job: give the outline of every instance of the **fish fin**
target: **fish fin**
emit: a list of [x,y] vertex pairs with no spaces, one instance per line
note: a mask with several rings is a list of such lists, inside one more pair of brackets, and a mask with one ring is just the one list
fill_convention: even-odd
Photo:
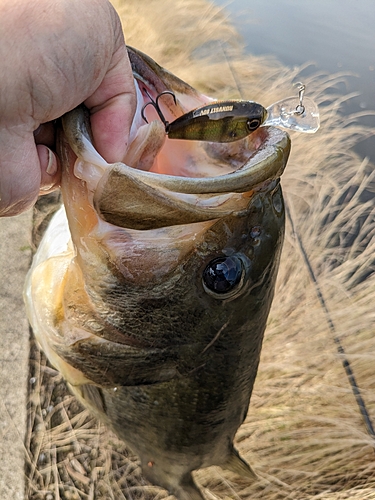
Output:
[[106,414],[106,410],[107,412],[105,401],[101,389],[97,387],[90,384],[86,384],[74,387],[69,384],[70,390],[75,394],[82,404],[93,408],[103,414]]
[[[163,349],[141,348],[109,341],[105,339],[92,337],[67,346],[59,344],[54,345],[55,352],[69,365],[82,373],[88,381],[98,386],[104,387],[146,385],[168,381],[177,376],[177,366],[178,354],[175,349]],[[74,382],[67,368],[64,373],[65,378],[74,386]],[[180,347],[180,354],[184,352]]]
[[145,465],[142,459],[142,467],[143,473],[147,480],[164,488],[171,494],[172,494],[179,500],[205,500],[204,497],[194,481],[191,471],[186,471],[186,467],[177,465],[175,468],[172,462],[164,463],[161,459],[161,464],[156,463],[151,467]]
[[256,480],[260,478],[257,475],[250,466],[245,460],[241,458],[237,450],[233,448],[226,462],[220,465],[221,469],[226,469],[239,475],[243,477],[246,477],[252,480]]
[[180,484],[180,488],[172,493],[180,500],[204,500],[204,497],[199,489],[195,483],[190,472],[181,479]]

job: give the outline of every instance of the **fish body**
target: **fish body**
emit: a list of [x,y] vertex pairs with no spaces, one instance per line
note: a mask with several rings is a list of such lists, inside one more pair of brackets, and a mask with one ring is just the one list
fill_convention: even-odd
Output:
[[272,127],[263,127],[241,141],[230,144],[169,140],[158,117],[144,125],[140,112],[150,95],[154,97],[167,90],[174,91],[176,103],[164,103],[163,113],[170,121],[194,108],[205,106],[211,101],[159,66],[148,56],[129,48],[137,92],[138,107],[131,131],[130,144],[123,162],[109,165],[96,151],[90,139],[89,120],[84,108],[78,108],[63,117],[59,141],[59,153],[62,164],[62,190],[64,205],[51,222],[36,254],[26,282],[25,299],[29,318],[37,339],[53,365],[64,375],[74,393],[96,416],[112,428],[140,458],[144,474],[150,481],[167,489],[181,500],[202,498],[190,472],[213,464],[253,478],[255,474],[233,447],[234,435],[245,418],[258,366],[264,330],[272,300],[284,233],[284,207],[279,179],[285,167],[290,149],[290,141],[287,133]]

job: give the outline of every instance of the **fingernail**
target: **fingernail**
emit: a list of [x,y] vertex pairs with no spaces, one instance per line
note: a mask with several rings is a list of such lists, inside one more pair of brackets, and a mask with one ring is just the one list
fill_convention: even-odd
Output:
[[48,148],[47,147],[48,153],[48,164],[46,169],[46,173],[52,176],[56,174],[57,170],[57,163],[56,158],[53,152]]

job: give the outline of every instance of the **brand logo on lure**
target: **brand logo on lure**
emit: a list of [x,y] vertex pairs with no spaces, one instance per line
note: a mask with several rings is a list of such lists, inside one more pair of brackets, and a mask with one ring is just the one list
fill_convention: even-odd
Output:
[[244,138],[263,125],[271,125],[307,133],[313,133],[317,131],[320,125],[318,108],[314,101],[309,98],[304,97],[306,86],[298,82],[298,97],[289,97],[273,104],[266,109],[262,105],[252,101],[240,100],[217,101],[197,108],[184,114],[169,124],[159,107],[159,100],[162,96],[171,95],[177,105],[175,94],[170,91],[165,91],[158,95],[155,100],[145,91],[150,100],[142,107],[142,117],[148,123],[145,114],[146,107],[152,105],[165,127],[166,134],[171,139],[195,140],[217,142],[232,142]]
[[225,106],[221,106],[217,107],[217,106],[211,108],[207,107],[207,109],[198,108],[194,114],[196,115],[194,116],[201,116],[206,115],[211,113],[215,113],[228,112],[233,111],[234,106],[232,105],[223,105]]

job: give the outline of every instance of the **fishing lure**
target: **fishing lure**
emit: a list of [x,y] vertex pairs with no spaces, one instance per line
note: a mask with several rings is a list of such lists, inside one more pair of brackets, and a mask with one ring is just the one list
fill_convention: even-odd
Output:
[[312,99],[304,96],[306,86],[299,82],[294,85],[298,86],[298,97],[288,97],[279,101],[278,101],[267,108],[268,116],[263,125],[271,125],[300,132],[309,133],[314,133],[320,128],[320,120],[318,107]]
[[166,127],[166,132],[169,138],[174,139],[181,139],[217,142],[232,142],[243,138],[247,136],[257,129],[265,120],[267,116],[267,111],[262,105],[252,101],[238,100],[229,100],[227,101],[217,101],[193,110],[181,116],[175,120]]
[[150,100],[142,107],[142,117],[147,122],[144,112],[146,107],[150,104],[154,107],[165,127],[165,131],[170,139],[177,139],[219,142],[232,142],[246,137],[263,125],[272,125],[308,133],[315,133],[319,127],[319,114],[317,106],[311,99],[304,97],[305,85],[298,83],[299,87],[299,97],[289,97],[273,104],[266,109],[260,104],[253,101],[239,100],[217,101],[197,108],[184,114],[170,123],[165,119],[159,105],[159,99],[164,95],[168,94],[172,96],[176,105],[176,98],[172,91],[165,91],[158,95],[155,100],[146,92]]
[[169,91],[165,91],[157,96],[155,102],[147,92],[147,94],[151,100],[145,104],[142,110],[142,117],[147,122],[144,112],[145,108],[150,104],[154,107],[165,127],[166,134],[172,139],[198,140],[202,141],[221,142],[232,142],[243,138],[247,136],[257,129],[263,123],[267,116],[267,111],[262,105],[252,101],[240,100],[216,101],[211,103],[197,108],[181,116],[170,123],[166,120],[159,106],[159,99],[166,94],[171,94],[176,104],[175,95]]

